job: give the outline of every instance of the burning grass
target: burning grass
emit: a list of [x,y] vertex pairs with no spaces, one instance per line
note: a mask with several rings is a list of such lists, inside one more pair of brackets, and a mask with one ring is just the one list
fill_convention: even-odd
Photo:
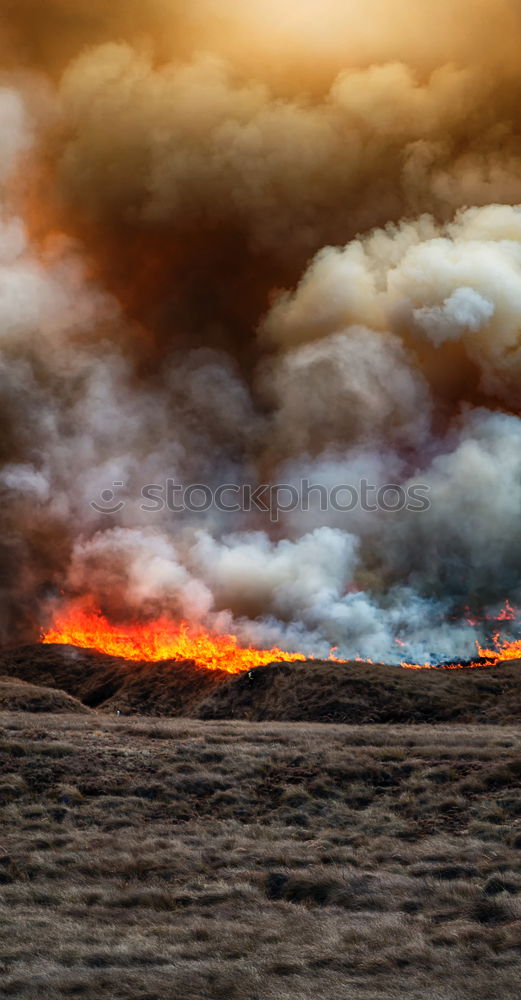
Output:
[[[167,660],[191,661],[206,669],[238,674],[276,661],[301,662],[307,659],[301,652],[287,652],[275,646],[268,650],[242,646],[235,634],[219,634],[183,621],[176,622],[165,616],[146,622],[113,623],[97,609],[90,599],[70,601],[55,616],[52,625],[42,632],[42,644],[68,645],[134,661],[155,663]],[[464,663],[456,661],[442,664],[446,669],[483,666],[484,661],[494,665],[503,660],[521,658],[521,640],[509,640],[496,633],[491,648],[482,647],[476,640],[477,657]],[[519,615],[507,602],[494,621],[509,621]],[[434,669],[433,663],[414,663],[403,660],[400,667],[415,670]],[[330,662],[344,663],[351,662],[337,657],[332,649],[328,658]],[[480,625],[480,619],[466,619],[469,625]]]
[[122,657],[128,660],[155,662],[173,659],[182,661],[190,660],[207,669],[217,669],[236,674],[277,660],[297,661],[306,659],[303,654],[285,652],[278,648],[263,650],[240,646],[238,639],[235,635],[214,634],[185,622],[175,623],[166,616],[147,623],[113,624],[96,608],[73,602],[56,616],[52,626],[42,635],[43,644],[67,644],[82,648],[94,649],[108,655]]
[[27,1000],[76,996],[94,1000],[209,1000],[332,1000],[393,1000],[401,995],[416,1000],[491,1000],[516,995],[521,969],[521,882],[518,853],[521,848],[520,735],[516,727],[358,727],[230,723],[4,714],[0,759],[0,795],[3,829],[0,875],[4,932],[0,955],[3,995]]

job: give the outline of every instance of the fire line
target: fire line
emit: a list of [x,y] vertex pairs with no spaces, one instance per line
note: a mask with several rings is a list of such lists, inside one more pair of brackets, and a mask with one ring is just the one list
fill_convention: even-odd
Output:
[[[96,608],[73,603],[56,615],[52,626],[42,633],[43,644],[64,644],[90,649],[129,660],[154,662],[171,659],[190,660],[207,669],[219,669],[233,674],[243,672],[275,661],[302,662],[309,658],[302,653],[288,652],[280,648],[262,649],[241,646],[237,637],[232,634],[217,634],[184,621],[177,623],[165,616],[143,623],[112,623]],[[445,670],[495,665],[502,660],[521,659],[521,640],[503,641],[497,633],[493,640],[494,648],[486,648],[477,643],[478,656],[474,662],[441,664]],[[436,665],[429,663],[418,664],[402,661],[400,665],[407,669],[436,669]],[[335,656],[333,649],[328,658],[332,662],[342,663],[353,662]],[[352,657],[360,662],[372,663],[368,658]]]
[[83,648],[91,648],[103,653],[131,660],[152,662],[170,659],[191,660],[208,669],[219,669],[232,673],[237,673],[278,660],[293,661],[304,661],[305,655],[298,653],[289,653],[275,647],[268,650],[260,650],[250,647],[241,647],[236,636],[231,634],[219,635],[200,629],[185,622],[175,623],[165,616],[146,623],[113,624],[98,610],[72,606],[56,616],[53,626],[42,635],[42,643],[68,644]]

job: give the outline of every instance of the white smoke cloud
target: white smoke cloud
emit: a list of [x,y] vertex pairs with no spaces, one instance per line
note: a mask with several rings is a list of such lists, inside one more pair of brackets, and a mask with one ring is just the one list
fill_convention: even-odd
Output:
[[[293,294],[283,294],[262,325],[261,335],[284,350],[362,323],[375,332],[396,333],[406,342],[421,335],[440,348],[449,341],[461,341],[468,361],[476,365],[481,373],[480,389],[487,395],[499,398],[504,405],[516,406],[519,401],[521,294],[521,207],[492,206],[460,212],[451,224],[437,227],[433,219],[425,218],[375,231],[350,243],[342,250],[329,248],[321,252]],[[417,369],[422,370],[422,361],[416,360]],[[423,374],[429,376],[428,360]]]
[[212,605],[211,593],[201,581],[193,578],[182,564],[173,542],[157,532],[135,529],[113,528],[96,534],[88,540],[78,539],[72,551],[68,582],[71,587],[82,595],[91,594],[120,610],[128,602],[136,615],[151,607],[166,606],[174,613],[190,620],[199,620],[208,613]]
[[[279,293],[260,327],[259,342],[268,355],[242,366],[223,349],[170,350],[163,344],[148,369],[136,344],[142,332],[94,274],[79,243],[64,237],[39,242],[5,195],[0,218],[0,483],[6,528],[0,547],[4,636],[9,636],[22,607],[40,612],[49,591],[91,597],[116,617],[167,614],[235,631],[246,641],[327,655],[333,645],[341,655],[400,660],[403,642],[411,659],[473,654],[474,633],[456,617],[469,599],[482,605],[520,596],[521,419],[503,410],[521,405],[521,207],[494,205],[462,211],[444,225],[428,215],[371,231],[340,247],[326,246],[314,257],[295,289]],[[65,177],[80,190],[88,173],[92,198],[131,210],[146,224],[201,212],[200,190],[208,188],[204,209],[216,226],[231,198],[234,221],[253,213],[253,240],[283,258],[283,234],[299,216],[299,246],[338,200],[341,183],[324,209],[322,169],[348,123],[353,143],[353,186],[366,174],[367,134],[408,138],[432,131],[450,107],[456,70],[421,85],[401,66],[350,72],[339,77],[323,109],[271,98],[264,84],[238,86],[222,63],[211,59],[165,70],[160,81],[145,57],[118,46],[86,54],[65,78],[62,97],[73,120],[87,119],[60,164]],[[275,526],[258,514],[230,519],[213,509],[202,515],[177,516],[167,509],[146,513],[139,502],[142,486],[166,479],[205,483],[318,480],[328,486],[369,482],[427,485],[431,507],[423,512],[320,511],[317,505],[285,515]],[[34,138],[22,98],[0,90],[0,123],[4,123],[8,151],[0,180],[6,186]],[[100,106],[117,109],[122,90],[136,98],[114,122],[114,143],[106,145],[106,120],[100,135]],[[94,509],[90,503],[121,482],[122,510],[113,518]],[[288,194],[288,214],[276,215],[273,176]],[[152,119],[158,143],[146,146]],[[311,192],[310,216],[298,215]],[[456,376],[464,386],[461,396],[452,391]],[[410,116],[397,116],[396,101]]]
[[270,368],[265,378],[275,408],[274,427],[276,441],[291,454],[322,451],[338,442],[355,446],[384,439],[387,446],[421,441],[427,431],[430,409],[429,392],[425,381],[403,343],[394,335],[357,326],[353,326],[287,353]]
[[200,534],[192,554],[201,575],[209,582],[218,604],[225,607],[241,607],[248,610],[251,618],[266,613],[291,621],[295,617],[304,621],[316,603],[326,605],[338,598],[350,582],[356,561],[357,540],[346,533],[323,527],[294,541],[284,540],[273,543],[265,533],[226,536],[218,541],[204,533]]
[[428,306],[413,310],[413,317],[420,328],[424,331],[436,347],[449,340],[459,340],[463,334],[470,332],[477,332],[485,326],[494,314],[494,304],[488,299],[471,288],[459,287],[443,302],[442,306]]

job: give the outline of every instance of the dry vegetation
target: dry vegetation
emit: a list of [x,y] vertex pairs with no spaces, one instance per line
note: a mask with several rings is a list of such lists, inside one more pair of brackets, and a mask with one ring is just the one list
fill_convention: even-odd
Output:
[[478,723],[517,722],[521,720],[521,662],[517,660],[474,668],[427,670],[413,670],[383,664],[314,662],[272,664],[232,678],[214,688],[197,706],[197,716],[210,719],[242,718],[252,721],[310,721],[352,723],[414,723],[449,722]]
[[87,706],[111,713],[197,717],[205,719],[244,719],[250,721],[308,721],[347,723],[420,723],[424,722],[495,723],[516,723],[521,721],[521,661],[514,660],[499,664],[453,670],[410,670],[383,664],[319,662],[276,663],[237,675],[201,668],[191,661],[148,663],[128,661],[89,650],[63,645],[33,645],[0,652],[0,674],[56,689],[62,689]]
[[4,677],[0,676],[0,711],[21,711],[54,713],[61,712],[68,713],[89,714],[89,709],[80,702],[62,691],[27,683],[16,678]]
[[521,733],[514,727],[411,726],[407,727],[188,721],[3,713],[0,752],[3,837],[0,858],[3,933],[0,959],[3,996],[35,1000],[74,997],[102,1000],[326,1000],[496,1000],[517,995],[521,964]]
[[0,651],[0,674],[53,688],[62,689],[89,707],[100,708],[112,713],[116,711],[157,715],[194,715],[197,706],[214,688],[230,679],[230,674],[221,671],[204,669],[191,662],[166,661],[157,663],[129,661],[90,650],[64,645],[46,645],[36,644]]

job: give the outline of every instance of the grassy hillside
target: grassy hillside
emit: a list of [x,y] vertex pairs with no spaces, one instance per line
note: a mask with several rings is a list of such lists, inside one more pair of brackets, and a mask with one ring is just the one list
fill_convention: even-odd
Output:
[[80,702],[64,692],[47,687],[30,684],[16,678],[4,677],[0,676],[0,711],[21,711],[54,713],[61,712],[70,713],[89,714],[89,709]]
[[510,661],[494,667],[489,665],[477,668],[426,670],[412,670],[394,666],[359,663],[341,664],[311,661],[304,663],[284,663],[271,665],[231,678],[227,684],[218,686],[198,707],[198,715],[204,718],[236,718],[254,721],[272,720],[311,721],[350,723],[512,722],[521,721],[521,661]]
[[3,995],[27,1000],[75,997],[97,1000],[395,1000],[492,1000],[516,996],[521,972],[521,735],[518,728],[282,725],[70,716],[3,714],[0,753],[1,848],[0,855],[0,901],[3,929],[0,956]]
[[414,671],[399,667],[356,662],[345,664],[313,661],[273,664],[238,675],[206,670],[190,662],[138,663],[68,646],[36,645],[0,653],[0,673],[36,684],[62,689],[88,706],[110,713],[116,712],[215,719],[238,718],[252,721],[277,720],[355,723],[426,723],[434,722],[497,723],[521,721],[521,661],[509,661],[494,667],[488,664],[478,668],[426,670]]
[[230,675],[219,670],[211,671],[199,667],[192,662],[165,661],[160,663],[140,663],[66,645],[30,645],[0,652],[0,674],[16,677],[26,681],[64,690],[90,707],[102,709],[109,712],[140,713],[156,715],[189,715],[195,712],[197,705],[218,685],[229,680]]

